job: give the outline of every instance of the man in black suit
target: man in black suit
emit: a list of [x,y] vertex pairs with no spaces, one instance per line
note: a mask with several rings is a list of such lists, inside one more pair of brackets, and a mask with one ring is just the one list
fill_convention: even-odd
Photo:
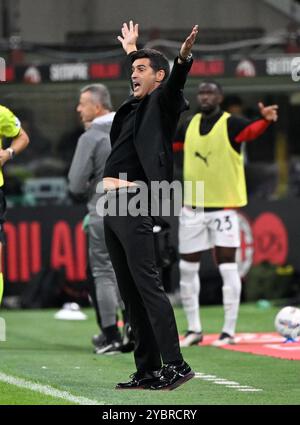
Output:
[[[134,354],[137,371],[131,376],[131,381],[117,384],[117,389],[174,389],[193,377],[194,373],[182,357],[179,346],[178,335],[173,309],[163,289],[156,263],[153,236],[153,218],[148,208],[140,208],[140,214],[133,216],[130,212],[130,202],[139,190],[138,180],[149,187],[152,182],[172,181],[173,175],[172,141],[180,115],[187,107],[187,103],[183,96],[183,88],[192,63],[191,51],[199,28],[196,25],[181,47],[180,52],[169,76],[169,63],[165,56],[156,50],[148,49],[137,50],[138,25],[130,21],[129,26],[123,23],[122,36],[118,37],[131,62],[132,70],[131,79],[133,94],[118,110],[114,119],[111,130],[112,151],[106,162],[103,181],[108,213],[104,218],[106,243],[116,275],[120,291],[136,341]],[[109,206],[118,203],[119,209],[117,214],[111,213]],[[124,214],[124,202],[127,209]]]

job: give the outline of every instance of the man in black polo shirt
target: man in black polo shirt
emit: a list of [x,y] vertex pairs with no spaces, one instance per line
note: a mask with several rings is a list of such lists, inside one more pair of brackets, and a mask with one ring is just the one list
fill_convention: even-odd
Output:
[[[126,197],[127,207],[138,189],[137,180],[148,185],[154,181],[172,181],[173,160],[172,155],[172,142],[180,114],[187,108],[183,93],[184,84],[192,64],[191,50],[199,28],[196,25],[181,47],[179,55],[175,60],[170,77],[168,60],[160,52],[150,49],[137,50],[138,25],[130,21],[129,26],[123,23],[122,34],[118,38],[130,59],[132,66],[131,78],[133,94],[118,110],[112,124],[111,135],[112,150],[105,167],[103,182],[108,206],[114,202],[121,205]],[[156,264],[153,237],[153,219],[148,211],[142,215],[134,216],[127,214],[107,214],[104,219],[106,242],[115,271],[119,287],[136,341],[134,354],[137,371],[129,382],[117,384],[117,389],[174,389],[193,377],[194,373],[182,357],[179,346],[178,335],[174,314],[170,303],[163,289]]]

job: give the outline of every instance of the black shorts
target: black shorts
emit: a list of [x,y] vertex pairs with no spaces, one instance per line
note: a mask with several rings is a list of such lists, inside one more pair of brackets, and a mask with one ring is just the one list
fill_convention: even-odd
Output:
[[5,243],[5,236],[3,226],[4,223],[6,218],[6,201],[4,193],[2,188],[0,188],[0,243]]

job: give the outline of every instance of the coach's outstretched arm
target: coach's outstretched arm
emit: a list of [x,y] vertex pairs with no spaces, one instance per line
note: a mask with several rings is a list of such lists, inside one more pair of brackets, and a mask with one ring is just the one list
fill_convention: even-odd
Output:
[[[173,68],[167,81],[164,85],[163,94],[165,102],[168,108],[172,108],[177,105],[177,102],[182,102],[182,91],[185,85],[188,73],[192,66],[193,61],[191,53],[194,44],[198,33],[198,25],[195,25],[189,35],[183,43],[181,47],[178,55],[175,59]],[[173,101],[170,105],[170,98]],[[181,112],[184,110],[183,108]]]
[[195,25],[192,30],[192,31],[188,37],[186,39],[182,45],[180,50],[179,57],[179,63],[181,63],[185,61],[191,53],[193,45],[194,45],[198,32],[198,25]]
[[122,37],[120,36],[117,37],[126,53],[129,54],[135,51],[137,51],[137,49],[136,45],[139,34],[138,35],[138,30],[139,24],[133,24],[132,20],[131,19],[128,26],[127,23],[123,23],[123,25],[121,29]]

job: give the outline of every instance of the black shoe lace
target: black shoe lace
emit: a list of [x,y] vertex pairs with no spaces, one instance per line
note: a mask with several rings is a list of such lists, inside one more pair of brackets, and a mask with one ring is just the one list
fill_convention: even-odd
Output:
[[128,377],[132,380],[137,380],[138,376],[138,372],[134,372],[136,373],[133,373]]
[[174,377],[174,374],[177,374],[176,367],[175,365],[164,365],[161,370],[161,377],[164,378],[168,379]]

